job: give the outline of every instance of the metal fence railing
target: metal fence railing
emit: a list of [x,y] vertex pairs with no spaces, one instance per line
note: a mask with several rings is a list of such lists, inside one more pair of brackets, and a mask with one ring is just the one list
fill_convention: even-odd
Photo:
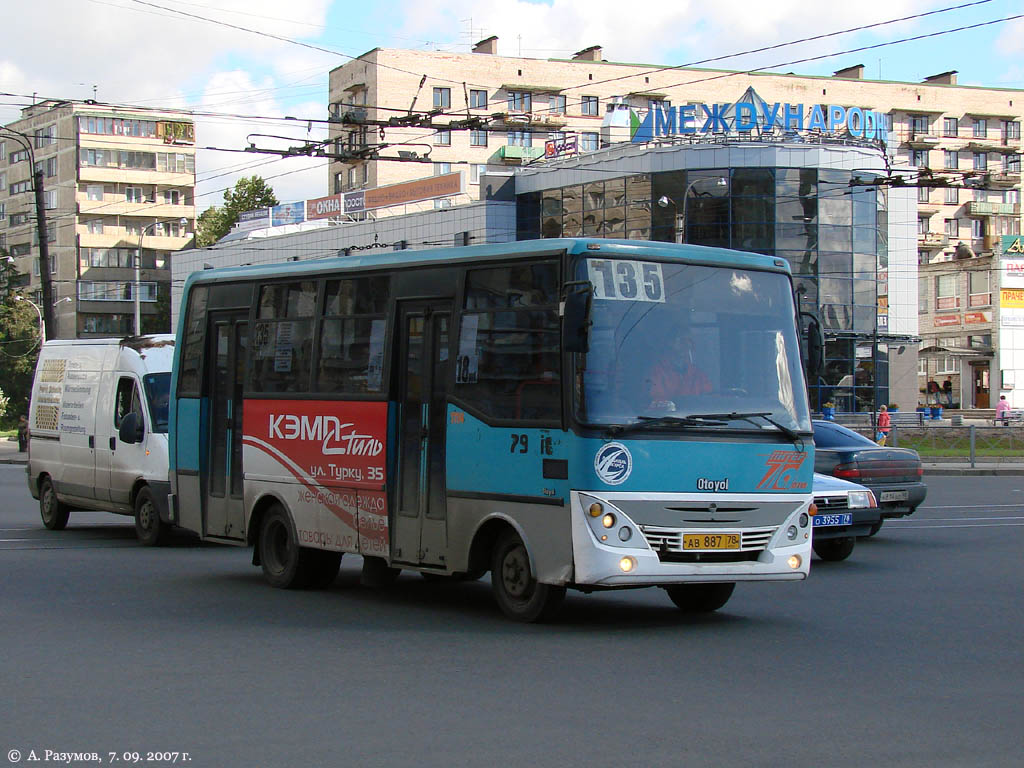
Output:
[[[978,458],[990,461],[1024,457],[1024,428],[1013,426],[934,426],[915,427],[893,426],[886,444],[895,447],[908,447],[917,450],[925,460],[930,457],[957,457],[969,460],[973,467]],[[851,426],[850,428],[873,441],[876,433],[872,427]]]

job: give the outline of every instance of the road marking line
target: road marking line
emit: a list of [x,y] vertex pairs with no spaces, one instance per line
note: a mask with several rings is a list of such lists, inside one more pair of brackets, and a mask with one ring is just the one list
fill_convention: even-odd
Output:
[[948,505],[928,506],[922,505],[916,509],[923,510],[959,509],[972,509],[977,508],[984,509],[1007,508],[1019,508],[1024,507],[1024,503],[1020,504],[998,504],[976,505]]
[[[1024,527],[1024,523],[1011,523],[1001,524],[997,523],[995,524],[977,524],[955,525],[919,525],[907,524],[899,526],[893,526],[893,530],[906,529],[906,530],[930,528],[946,528],[950,529],[961,528],[986,527]],[[887,525],[884,527],[888,530],[891,526]]]
[[1024,520],[1024,516],[998,516],[996,517],[973,517],[951,518],[919,518],[915,520],[901,520],[900,523],[929,522],[972,520]]

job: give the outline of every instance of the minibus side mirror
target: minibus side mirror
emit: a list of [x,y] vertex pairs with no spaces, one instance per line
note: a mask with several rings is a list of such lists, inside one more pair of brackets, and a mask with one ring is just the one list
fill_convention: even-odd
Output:
[[589,351],[589,331],[593,289],[589,281],[578,281],[566,285],[563,303],[563,327],[564,349],[569,352],[585,353]]
[[137,412],[131,411],[122,418],[118,434],[120,440],[127,444],[133,444],[141,442],[143,437],[143,427],[140,416]]
[[800,312],[801,324],[804,330],[805,352],[805,368],[809,382],[816,382],[824,366],[824,338],[821,324],[816,316],[808,312]]

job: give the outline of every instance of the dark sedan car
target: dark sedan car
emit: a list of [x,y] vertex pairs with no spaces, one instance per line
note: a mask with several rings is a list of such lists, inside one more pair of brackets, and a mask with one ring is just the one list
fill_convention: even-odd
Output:
[[[872,490],[880,507],[882,520],[910,515],[925,498],[928,489],[922,481],[923,468],[919,456],[915,450],[880,446],[856,432],[829,421],[813,421],[815,449],[815,472],[834,476],[860,484]],[[870,532],[875,533],[882,526],[880,521]]]

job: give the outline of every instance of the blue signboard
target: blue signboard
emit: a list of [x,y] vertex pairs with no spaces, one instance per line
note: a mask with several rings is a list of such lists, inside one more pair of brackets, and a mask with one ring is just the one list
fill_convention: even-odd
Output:
[[777,130],[782,133],[818,132],[871,140],[887,140],[888,115],[871,109],[837,105],[769,103],[760,98],[752,89],[748,89],[742,98],[734,103],[690,104],[679,106],[655,106],[641,117],[634,113],[631,117],[631,140],[635,143],[650,141],[659,137],[674,135],[699,135],[769,133]]
[[274,206],[271,210],[271,225],[276,226],[300,223],[305,220],[305,201],[291,203]]

